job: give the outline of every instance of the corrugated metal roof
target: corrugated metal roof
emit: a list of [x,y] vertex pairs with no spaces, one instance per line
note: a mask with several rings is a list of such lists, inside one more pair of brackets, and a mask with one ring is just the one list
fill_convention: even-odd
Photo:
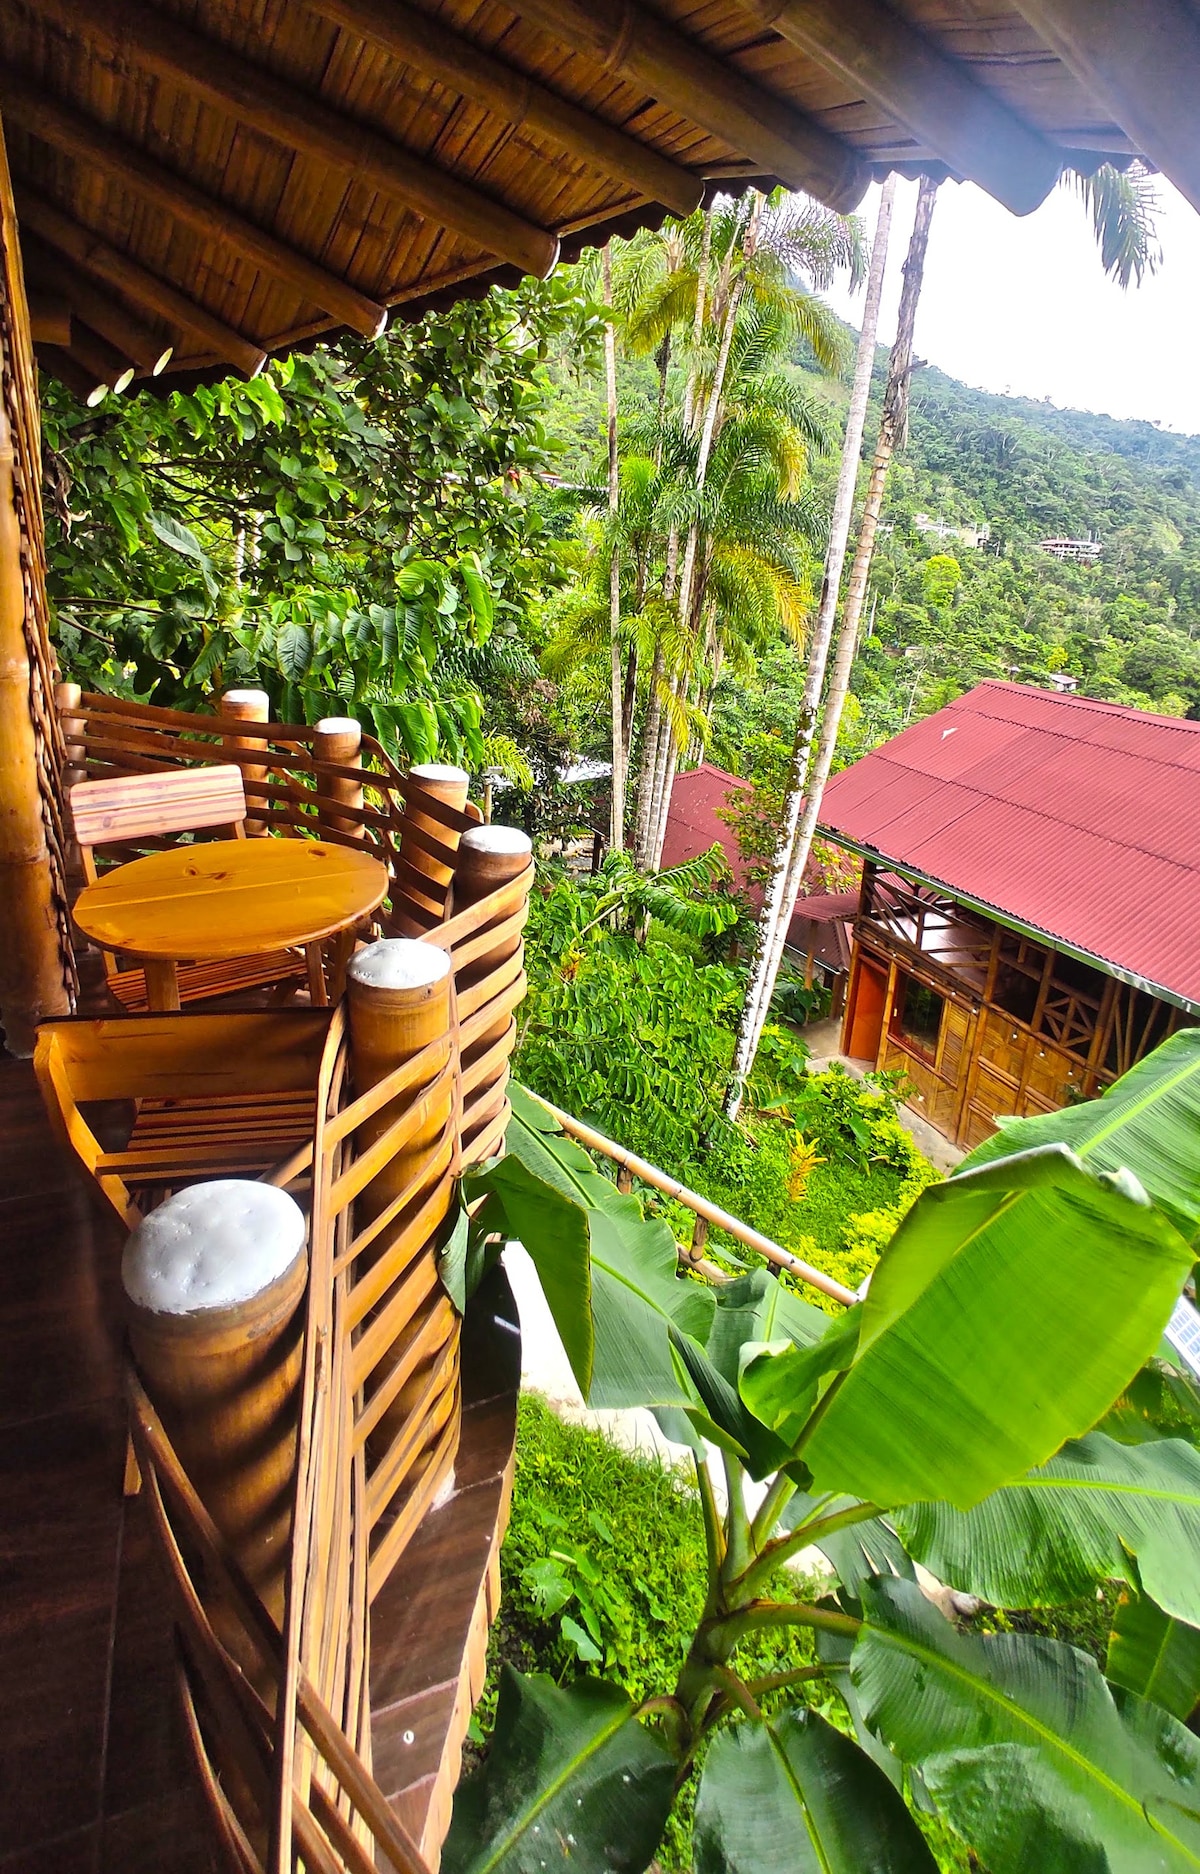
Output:
[[835,776],[825,792],[822,829],[1054,939],[1186,1001],[1200,1003],[1200,724],[1008,683],[986,682]]

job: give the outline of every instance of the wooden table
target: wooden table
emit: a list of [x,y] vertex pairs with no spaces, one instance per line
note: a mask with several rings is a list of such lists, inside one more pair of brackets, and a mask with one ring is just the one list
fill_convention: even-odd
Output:
[[180,1008],[177,963],[224,959],[304,947],[309,957],[309,977],[314,1003],[327,1000],[318,944],[342,932],[352,942],[353,926],[382,902],[388,887],[387,868],[368,853],[313,840],[264,838],[176,846],[115,868],[80,892],[73,915],[81,931],[100,946],[144,964],[150,1009],[166,1011]]

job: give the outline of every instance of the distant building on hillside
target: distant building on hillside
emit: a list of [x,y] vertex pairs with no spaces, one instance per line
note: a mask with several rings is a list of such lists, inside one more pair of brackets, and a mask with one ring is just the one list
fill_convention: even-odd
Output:
[[1103,543],[1090,537],[1086,539],[1077,539],[1066,537],[1054,537],[1037,542],[1038,549],[1061,561],[1080,563],[1091,563],[1099,559],[1103,551]]
[[968,1147],[993,1132],[998,1115],[1041,1113],[1099,1092],[1178,1027],[1200,1021],[1200,844],[1200,724],[998,680],[984,683],[844,770],[829,783],[822,806],[821,831],[865,860],[841,1044],[846,1055],[908,1074],[922,1112],[947,1136]]
[[945,521],[940,516],[935,518],[925,513],[916,513],[913,518],[913,527],[920,533],[943,540],[953,540],[969,548],[976,549],[990,540],[990,526],[985,523],[977,529],[966,524]]

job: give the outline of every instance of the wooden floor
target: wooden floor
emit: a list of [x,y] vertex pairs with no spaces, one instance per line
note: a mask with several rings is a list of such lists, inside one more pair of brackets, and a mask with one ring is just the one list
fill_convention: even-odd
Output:
[[[191,1791],[174,1705],[171,1643],[141,1504],[120,1495],[124,1443],[118,1293],[120,1231],[102,1217],[50,1136],[28,1064],[0,1057],[0,1874],[208,1874],[211,1865],[203,1819]],[[418,1835],[429,1806],[444,1807],[455,1775],[465,1696],[478,1690],[483,1640],[480,1630],[511,1473],[520,1348],[510,1294],[501,1274],[464,1338],[464,1434],[454,1497],[426,1521],[373,1611],[372,1652],[376,1775]]]

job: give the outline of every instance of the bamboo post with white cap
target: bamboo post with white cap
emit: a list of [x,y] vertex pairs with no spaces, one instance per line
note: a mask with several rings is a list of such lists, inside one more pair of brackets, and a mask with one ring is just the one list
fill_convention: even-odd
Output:
[[429,836],[453,854],[458,846],[458,832],[422,808],[420,794],[428,795],[460,815],[466,807],[470,778],[466,770],[449,764],[430,763],[412,767],[408,778],[417,785],[407,797],[400,825],[399,854],[402,880],[406,890],[416,892],[411,912],[398,905],[393,920],[403,936],[417,937],[443,920],[445,895],[453,877],[453,869],[427,850],[421,836]]
[[[220,702],[220,714],[250,723],[267,723],[270,719],[270,702],[266,692],[256,688],[235,688],[225,691]],[[249,807],[254,807],[253,787],[256,783],[261,786],[266,780],[267,766],[240,762]],[[264,745],[261,737],[227,735],[222,738],[228,751],[261,751]],[[266,820],[250,813],[243,824],[246,837],[263,837],[269,830]]]
[[451,1028],[451,961],[447,953],[422,942],[395,938],[365,946],[349,961],[346,998],[350,1059],[356,1097],[428,1048],[432,1048],[429,1071],[355,1129],[355,1153],[359,1158],[394,1125],[419,1108],[416,1119],[355,1201],[356,1234],[400,1203],[388,1222],[355,1262],[353,1313],[361,1319],[357,1344],[365,1402],[362,1415],[374,1512],[380,1514],[401,1488],[422,1478],[436,1450],[441,1452],[438,1483],[453,1467],[459,1422],[458,1317],[437,1277],[437,1252],[454,1193],[455,1064]]
[[277,1621],[283,1617],[299,1417],[303,1330],[302,1301],[307,1279],[306,1220],[297,1202],[281,1189],[256,1181],[230,1179],[187,1186],[147,1215],[126,1243],[121,1267],[131,1346],[137,1369],[190,1480],[248,1579]]
[[[471,1163],[473,1141],[500,1109],[508,1077],[508,1061],[515,1038],[515,1025],[507,999],[496,1008],[491,998],[474,1013],[464,1016],[462,1070],[466,1111],[463,1142],[463,1161]],[[527,872],[532,856],[532,841],[521,829],[493,823],[468,829],[461,837],[455,874],[452,912],[456,915]],[[523,938],[519,928],[505,934],[460,973],[457,988],[466,1008],[474,1001],[471,992],[516,958],[515,969],[500,978],[498,992],[519,975]],[[501,1046],[506,1036],[509,1042],[507,1049]]]
[[314,728],[313,757],[317,765],[317,799],[318,817],[322,830],[328,829],[362,841],[365,829],[361,819],[353,816],[362,813],[364,798],[362,784],[348,777],[320,772],[322,763],[333,767],[362,769],[362,726],[356,719],[331,717],[319,720]]

